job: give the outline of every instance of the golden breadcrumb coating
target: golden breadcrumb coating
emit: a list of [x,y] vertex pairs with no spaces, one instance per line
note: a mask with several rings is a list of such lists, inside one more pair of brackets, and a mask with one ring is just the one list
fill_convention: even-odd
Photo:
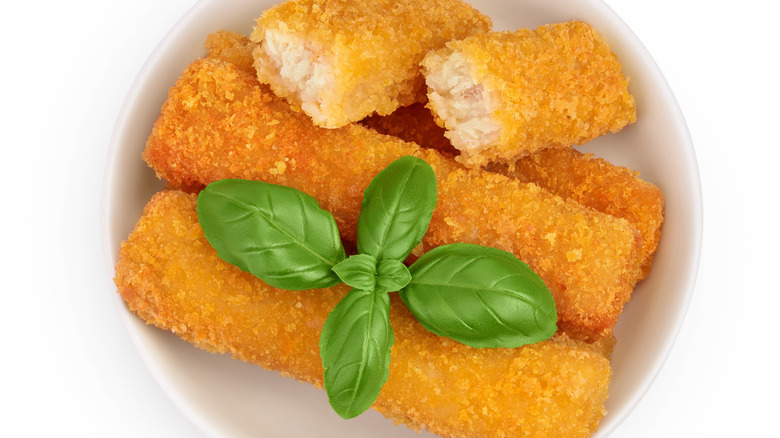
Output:
[[[319,354],[319,336],[326,316],[348,289],[343,285],[327,289],[300,291],[279,290],[221,260],[205,238],[197,220],[195,196],[176,191],[163,191],[152,197],[134,231],[121,246],[115,281],[119,291],[130,309],[148,323],[167,330],[207,351],[230,354],[234,357],[321,387],[323,371]],[[391,319],[396,341],[391,351],[390,376],[373,407],[391,419],[447,437],[587,437],[595,431],[603,414],[611,373],[609,361],[593,347],[561,336],[539,343],[515,349],[475,349],[428,332],[407,311],[396,294],[392,294]]]
[[250,38],[259,45],[254,53],[258,76],[261,82],[270,84],[275,93],[310,115],[318,126],[334,128],[359,120],[372,113],[388,114],[400,106],[408,105],[425,97],[425,84],[420,72],[419,62],[428,51],[443,47],[446,42],[489,30],[492,24],[490,19],[465,2],[458,0],[288,0],[263,12]]
[[534,183],[562,197],[574,200],[586,206],[608,214],[626,219],[638,229],[642,237],[642,242],[640,251],[641,267],[639,280],[643,279],[649,274],[660,237],[664,216],[664,195],[657,186],[639,177],[639,172],[623,167],[614,165],[603,159],[569,148],[544,150],[524,158],[515,163],[512,169],[504,165],[492,165],[490,169],[525,182]]
[[254,60],[252,52],[255,46],[248,37],[239,33],[223,30],[219,30],[208,35],[204,45],[207,50],[207,57],[220,60],[231,63],[241,70],[254,75],[256,72],[254,68]]
[[[492,161],[511,163],[525,155],[546,148],[563,148],[585,143],[603,134],[617,131],[636,120],[635,100],[628,90],[628,79],[622,74],[620,63],[602,36],[588,24],[577,21],[541,26],[534,31],[523,29],[513,32],[495,32],[478,34],[465,39],[448,43],[446,48],[430,53],[422,62],[429,87],[429,106],[439,117],[439,123],[448,129],[448,136],[462,153],[459,159],[464,163],[476,166]],[[442,79],[450,79],[462,76],[458,88],[450,88]],[[473,113],[462,113],[463,105],[473,106]]]
[[228,63],[206,59],[192,63],[173,87],[148,140],[144,158],[158,174],[176,188],[195,191],[216,180],[231,178],[258,180],[294,187],[311,195],[334,216],[345,241],[355,242],[357,220],[364,190],[376,174],[402,155],[413,155],[427,161],[437,174],[439,200],[421,250],[455,242],[464,242],[496,247],[513,253],[538,273],[555,297],[559,316],[559,326],[572,336],[592,340],[610,333],[635,284],[639,232],[626,221],[588,209],[572,201],[567,201],[535,186],[482,170],[467,170],[435,151],[353,124],[337,129],[317,128],[305,115],[291,110],[288,104],[255,79]]

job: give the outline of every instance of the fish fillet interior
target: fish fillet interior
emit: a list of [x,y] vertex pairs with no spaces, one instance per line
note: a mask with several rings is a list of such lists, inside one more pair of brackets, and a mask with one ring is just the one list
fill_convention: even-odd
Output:
[[493,118],[493,113],[499,108],[500,100],[496,93],[485,88],[475,77],[475,67],[462,53],[455,51],[448,57],[440,52],[432,55],[432,61],[425,81],[430,90],[428,96],[430,103],[444,123],[447,130],[445,134],[457,149],[470,153],[475,153],[500,139],[500,126]]
[[331,62],[320,51],[315,49],[302,38],[292,34],[281,32],[273,29],[269,29],[265,31],[261,46],[272,66],[259,63],[255,67],[262,68],[265,75],[272,75],[288,89],[295,93],[300,101],[302,110],[311,116],[315,123],[325,123],[326,119],[322,109],[323,93],[333,87],[334,69]]

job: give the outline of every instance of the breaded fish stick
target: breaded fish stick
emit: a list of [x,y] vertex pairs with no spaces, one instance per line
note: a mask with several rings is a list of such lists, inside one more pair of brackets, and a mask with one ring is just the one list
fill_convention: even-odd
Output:
[[661,234],[661,229],[664,218],[664,195],[657,186],[639,178],[639,172],[623,167],[614,165],[603,159],[569,148],[567,149],[546,149],[520,160],[510,169],[507,165],[496,164],[489,166],[489,169],[511,177],[523,182],[534,183],[562,197],[574,200],[590,208],[627,220],[639,230],[642,240],[640,251],[641,267],[639,280],[643,279],[649,274]]
[[259,19],[250,39],[259,45],[254,51],[256,71],[261,82],[269,84],[276,94],[283,97],[310,116],[318,126],[334,128],[359,120],[372,113],[389,114],[399,106],[411,104],[425,95],[424,81],[420,73],[419,63],[428,51],[440,48],[448,41],[487,31],[492,27],[489,18],[461,0],[289,0],[265,11]]
[[[522,158],[511,166],[495,163],[488,165],[487,169],[527,183],[533,183],[555,194],[601,212],[626,219],[639,230],[642,237],[640,257],[643,261],[639,274],[639,281],[649,274],[660,237],[664,214],[664,196],[657,186],[640,178],[639,172],[613,164],[605,160],[572,148],[560,149],[546,149]],[[442,128],[436,125],[430,112],[420,104],[400,108],[388,116],[372,116],[360,122],[380,133],[399,137],[403,140],[417,143],[425,147],[431,147],[445,154],[457,155],[458,151],[452,147]]]
[[587,209],[574,202],[564,200],[532,184],[524,184],[503,176],[479,170],[466,170],[437,152],[352,124],[335,130],[313,127],[309,118],[290,109],[289,105],[252,77],[228,63],[205,59],[197,61],[190,66],[172,89],[147,143],[144,158],[159,175],[177,188],[195,191],[216,180],[231,178],[258,180],[294,187],[311,195],[334,216],[343,238],[355,243],[357,220],[364,190],[376,174],[402,155],[413,155],[425,160],[434,168],[438,182],[438,203],[423,243],[424,250],[453,242],[476,243],[510,251],[536,271],[545,282],[556,300],[560,327],[572,336],[591,340],[610,333],[635,284],[639,238],[637,230],[626,221]]
[[525,155],[546,148],[563,148],[585,143],[603,134],[617,131],[636,120],[635,100],[627,90],[628,80],[621,72],[621,66],[604,39],[588,23],[573,22],[542,26],[533,31],[524,29],[513,32],[491,32],[448,43],[445,48],[428,54],[422,62],[428,88],[429,108],[437,115],[438,123],[447,128],[447,136],[462,153],[459,160],[471,166],[483,165],[491,161],[511,163]]
[[[326,316],[348,289],[343,285],[327,289],[304,291],[279,290],[221,260],[205,238],[197,220],[195,196],[176,191],[165,191],[156,195],[147,206],[135,229],[121,248],[115,278],[118,290],[130,309],[148,323],[173,332],[183,339],[211,352],[228,353],[234,357],[321,387],[323,373],[318,345],[320,332]],[[417,429],[422,428],[445,437],[586,437],[595,431],[603,414],[611,373],[609,361],[593,347],[560,336],[543,342],[517,349],[475,349],[428,332],[417,323],[394,293],[390,318],[396,341],[392,348],[389,378],[373,407],[388,417]]]

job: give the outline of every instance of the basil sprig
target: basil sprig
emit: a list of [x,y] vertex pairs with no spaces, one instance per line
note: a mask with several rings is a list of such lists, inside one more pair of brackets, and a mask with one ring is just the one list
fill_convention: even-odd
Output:
[[553,298],[541,279],[524,263],[506,251],[469,244],[444,245],[427,252],[408,268],[402,263],[420,242],[426,231],[436,204],[436,175],[425,161],[407,155],[392,163],[375,177],[365,192],[357,230],[357,253],[347,258],[333,217],[310,196],[291,188],[260,182],[240,180],[223,180],[211,184],[199,194],[197,212],[206,237],[222,259],[251,273],[273,286],[285,289],[312,289],[331,286],[341,282],[353,287],[326,318],[320,337],[320,350],[324,371],[324,384],[331,406],[342,417],[351,418],[365,411],[374,403],[389,375],[390,351],[395,339],[389,321],[389,292],[398,291],[403,302],[426,329],[473,347],[513,348],[547,339],[557,330],[557,315]]
[[[342,418],[352,418],[369,408],[376,399],[389,374],[390,350],[394,340],[389,323],[389,292],[405,287],[411,279],[409,271],[402,262],[421,241],[432,216],[436,201],[436,180],[434,170],[424,161],[408,155],[393,162],[376,175],[365,191],[357,226],[357,247],[359,252],[334,267],[334,271],[347,285],[357,288],[364,287],[375,299],[350,300],[351,306],[339,311],[337,318],[331,313],[325,322],[320,340],[320,348],[324,371],[324,384],[331,406]],[[362,338],[353,335],[364,344],[337,335],[348,330],[350,334],[370,323]],[[373,379],[365,379],[367,369],[372,369]],[[340,354],[350,346],[354,349],[353,354]],[[373,323],[374,318],[387,321],[387,325]],[[381,329],[386,327],[391,336],[382,335]],[[357,324],[362,314],[364,319],[369,321]],[[364,396],[353,396],[359,389]],[[379,306],[379,298],[388,305]],[[346,295],[355,293],[355,288]]]

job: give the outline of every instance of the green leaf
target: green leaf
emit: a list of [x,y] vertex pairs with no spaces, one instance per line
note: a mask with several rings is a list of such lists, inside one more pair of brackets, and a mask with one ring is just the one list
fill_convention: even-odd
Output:
[[357,254],[349,257],[332,268],[333,270],[344,283],[354,288],[364,290],[375,290],[377,277],[376,273],[377,265],[376,260],[373,256],[366,254]]
[[387,293],[352,289],[335,307],[326,319],[320,338],[320,352],[324,369],[324,385],[331,405],[335,412],[345,419],[352,418],[365,411],[374,403],[389,375],[390,352],[394,337],[389,321],[390,300]]
[[330,269],[345,258],[345,253],[335,221],[331,214],[321,208],[313,197],[292,188],[257,181],[235,180],[220,180],[209,185],[198,195],[197,208],[198,217],[207,239],[216,250],[219,257],[258,277],[270,285],[282,289],[299,290],[328,287],[340,283],[339,277]]
[[388,259],[380,262],[377,267],[376,290],[385,292],[398,291],[407,285],[411,279],[411,275],[407,267],[401,262],[397,260]]
[[410,267],[412,281],[398,293],[408,308],[424,327],[436,334],[448,337],[473,347],[516,347],[545,340],[554,334],[557,329],[557,314],[553,297],[541,279],[524,263],[506,251],[476,245],[459,243],[439,247],[425,254]]
[[361,211],[357,225],[357,244],[359,252],[372,255],[379,261],[390,259],[403,260],[409,255],[413,248],[419,244],[428,227],[436,202],[436,178],[433,169],[423,160],[410,156],[404,156],[393,162],[377,175],[365,191]]

